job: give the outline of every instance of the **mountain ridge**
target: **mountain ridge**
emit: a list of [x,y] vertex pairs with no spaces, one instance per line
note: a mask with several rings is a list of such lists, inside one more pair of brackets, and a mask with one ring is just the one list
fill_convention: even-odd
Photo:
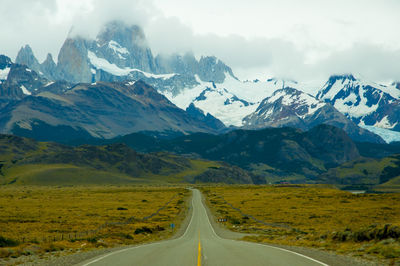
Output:
[[[292,125],[285,120],[290,116],[282,116],[282,111],[276,111],[275,117],[281,117],[281,121],[269,121],[257,118],[257,108],[266,103],[266,99],[278,90],[288,87],[301,91],[303,85],[293,81],[273,79],[248,81],[241,81],[236,77],[231,68],[214,56],[202,56],[198,59],[191,53],[154,56],[146,40],[145,34],[140,27],[133,25],[127,25],[119,21],[111,21],[104,26],[95,39],[87,39],[77,36],[68,36],[61,48],[56,65],[50,54],[43,63],[39,64],[33,54],[32,49],[28,46],[23,47],[17,57],[17,63],[24,63],[49,83],[59,80],[65,80],[73,84],[81,83],[112,82],[133,82],[141,79],[155,88],[177,106],[183,110],[187,110],[192,105],[203,112],[204,116],[210,115],[219,120],[227,127],[238,127],[251,128],[250,120],[258,121],[257,128],[272,126],[286,126],[290,125],[304,129],[310,128],[318,123],[327,123],[341,127],[354,139],[358,141],[369,141],[381,143],[383,139],[358,126],[364,126],[339,108],[336,109],[347,117],[342,117],[332,108],[326,107],[314,117],[309,116],[308,122],[299,114],[297,107],[280,104],[287,112],[291,113]],[[43,84],[34,88],[28,88],[22,84],[18,86],[10,87],[3,86],[3,91],[7,90],[9,94],[14,91],[14,98],[18,100],[30,93],[36,95],[32,90],[45,91]],[[392,117],[384,116],[376,126],[385,126],[386,118],[392,122],[397,113],[392,111]],[[382,106],[380,113],[388,113],[393,106],[394,102],[388,102]],[[335,108],[335,103],[322,98],[322,91],[317,98],[330,104]],[[356,81],[353,76],[347,74],[347,80]],[[304,109],[312,109],[313,103],[308,106],[304,105]],[[297,96],[298,92],[292,92],[293,96]]]

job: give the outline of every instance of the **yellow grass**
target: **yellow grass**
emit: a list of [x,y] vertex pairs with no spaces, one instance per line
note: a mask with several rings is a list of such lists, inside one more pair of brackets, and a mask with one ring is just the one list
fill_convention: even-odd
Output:
[[[117,186],[79,187],[37,187],[3,186],[0,190],[0,236],[18,243],[17,247],[6,247],[0,248],[0,257],[18,256],[22,254],[39,253],[56,250],[99,247],[100,246],[113,246],[121,244],[133,244],[165,238],[171,235],[170,224],[175,222],[178,227],[185,214],[186,206],[185,202],[191,193],[182,188]],[[147,220],[141,219],[152,214],[165,205],[167,206],[153,217]],[[142,232],[144,228],[148,228],[152,232]]]
[[[229,187],[214,187],[202,188],[207,196],[207,201],[216,216],[222,218],[228,218],[226,226],[233,230],[254,234],[246,239],[253,241],[290,245],[308,246],[322,248],[355,255],[372,255],[389,260],[397,260],[400,256],[400,240],[382,236],[372,237],[377,232],[382,235],[385,229],[400,233],[400,194],[361,194],[357,195],[331,188],[306,186],[294,187],[260,186],[239,186]],[[235,210],[224,201],[239,209],[245,214],[253,216],[257,219],[263,221],[269,225],[264,224],[242,215],[239,211]]]

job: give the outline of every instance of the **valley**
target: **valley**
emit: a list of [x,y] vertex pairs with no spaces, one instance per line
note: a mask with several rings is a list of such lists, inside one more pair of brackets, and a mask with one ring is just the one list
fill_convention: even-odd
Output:
[[[382,9],[372,7],[374,20],[364,14],[369,3],[364,3],[352,11],[352,3],[327,5],[317,12],[314,4],[291,2],[274,15],[275,5],[265,0],[250,4],[226,3],[222,13],[217,12],[219,2],[213,3],[197,24],[188,25],[202,10],[189,1],[196,11],[179,18],[156,8],[163,1],[56,1],[51,4],[41,0],[19,4],[6,0],[5,8],[0,9],[4,22],[0,26],[3,39],[0,49],[0,265],[225,265],[400,265],[400,84],[397,28],[380,27],[398,21],[398,6]],[[287,22],[287,27],[274,31],[275,26]],[[183,12],[185,4],[168,12]],[[32,22],[47,18],[40,26]],[[317,13],[324,21],[314,22]],[[237,8],[240,12],[229,19]],[[23,15],[25,5],[30,11]],[[262,1],[264,6],[255,12]]]

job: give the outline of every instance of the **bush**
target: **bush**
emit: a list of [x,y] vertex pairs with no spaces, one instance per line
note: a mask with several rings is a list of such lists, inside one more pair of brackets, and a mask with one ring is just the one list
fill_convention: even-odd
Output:
[[240,225],[242,222],[238,219],[231,217],[229,217],[228,220],[232,225]]
[[123,238],[131,240],[134,239],[132,235],[128,234],[121,234],[121,235]]
[[87,238],[87,241],[91,243],[97,243],[97,241],[98,241],[96,237],[91,237],[93,238]]
[[19,244],[18,241],[17,241],[10,239],[0,236],[0,247],[13,247],[18,245]]
[[134,231],[134,235],[135,234],[150,233],[151,235],[152,231],[150,228],[149,228],[145,226],[142,226],[144,227],[138,228]]
[[129,210],[127,208],[123,207],[118,207],[117,210]]
[[337,232],[333,233],[332,239],[338,241],[342,242],[347,241],[354,241],[359,242],[375,240],[394,239],[400,239],[400,227],[391,225],[387,223],[384,227],[378,228],[373,225],[367,228],[356,231],[352,231],[349,229],[347,229],[343,232]]

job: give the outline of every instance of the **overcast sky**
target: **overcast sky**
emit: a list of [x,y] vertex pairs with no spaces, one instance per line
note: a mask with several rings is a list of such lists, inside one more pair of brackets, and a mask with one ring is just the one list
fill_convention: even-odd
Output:
[[40,61],[44,60],[48,51],[55,57],[73,25],[75,33],[93,38],[106,21],[120,19],[132,24],[138,24],[144,28],[149,43],[155,54],[164,53],[192,51],[197,55],[215,55],[231,66],[236,74],[241,78],[260,78],[274,76],[312,82],[325,80],[330,74],[347,73],[351,72],[360,75],[369,80],[386,82],[400,79],[400,1],[396,0],[251,0],[245,1],[239,0],[101,0],[0,0],[0,53],[9,55],[13,60],[21,46],[29,43]]

